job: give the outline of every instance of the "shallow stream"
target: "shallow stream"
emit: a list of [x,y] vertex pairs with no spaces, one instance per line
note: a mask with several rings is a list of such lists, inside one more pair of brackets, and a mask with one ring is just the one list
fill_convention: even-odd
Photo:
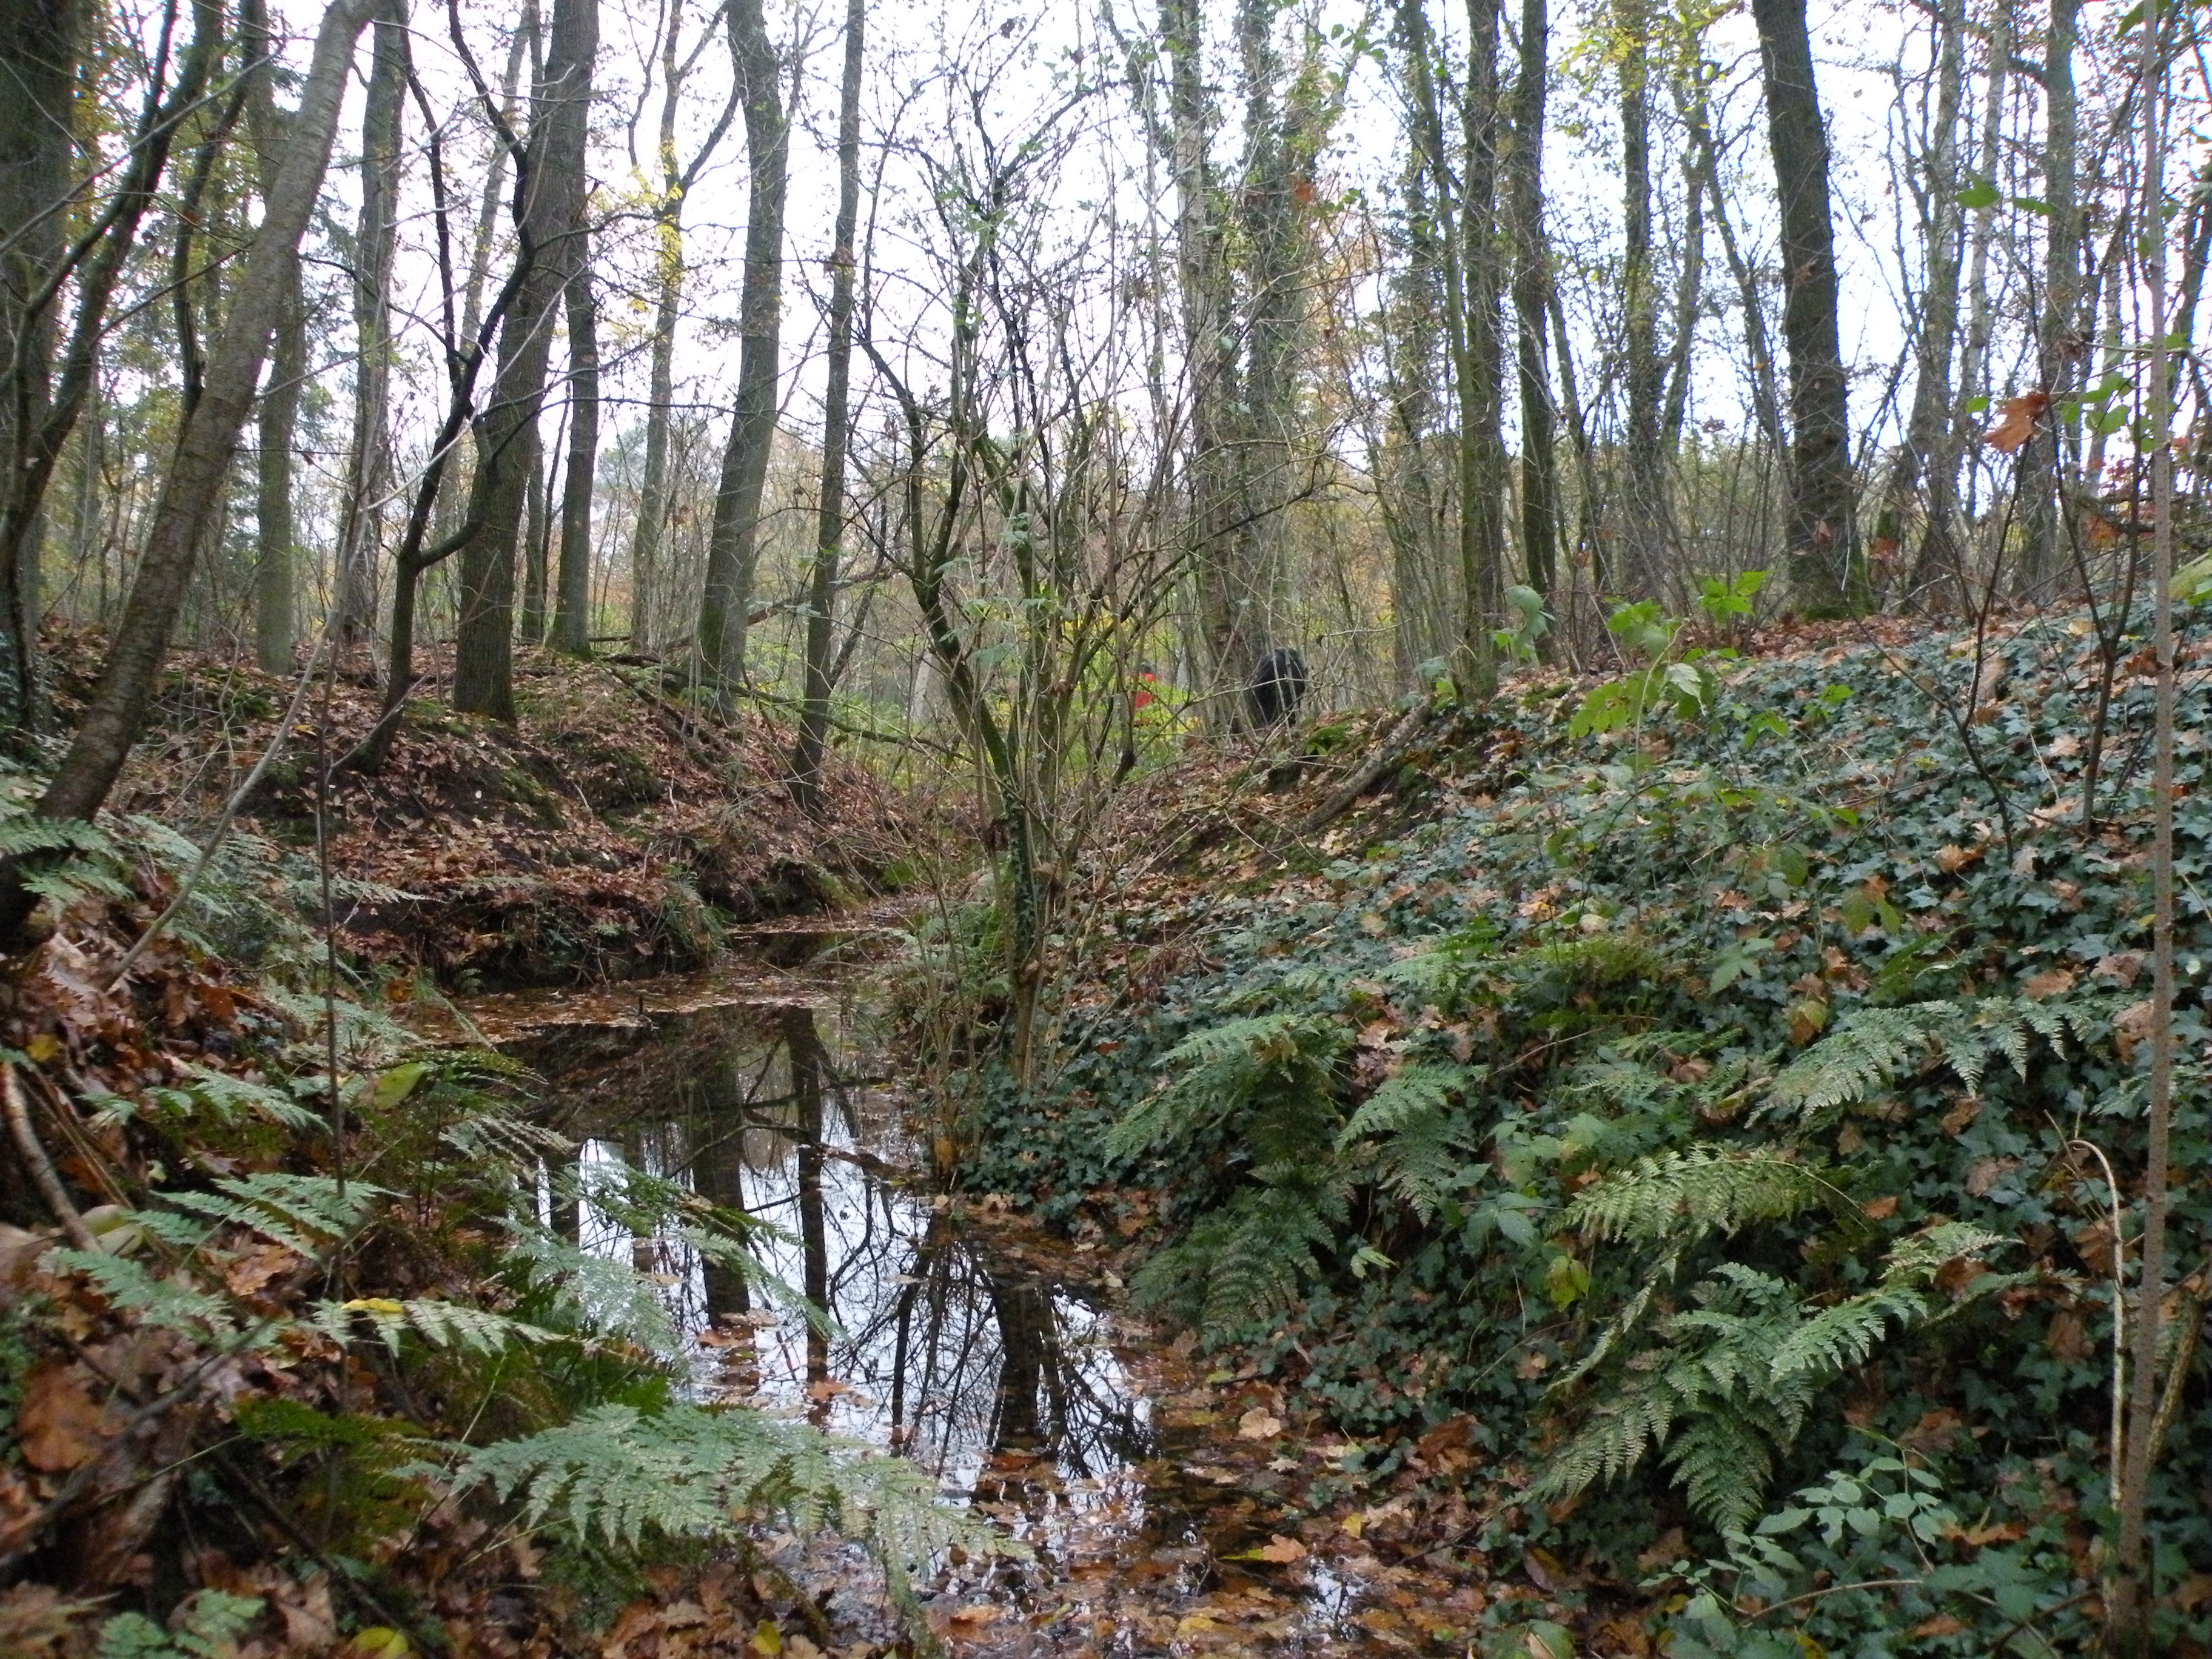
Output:
[[[1031,1559],[951,1562],[927,1589],[931,1621],[963,1655],[1340,1653],[1411,1650],[1387,1582],[1367,1583],[1328,1561],[1336,1529],[1304,1514],[1304,1492],[1340,1447],[1314,1447],[1286,1431],[1265,1382],[1212,1372],[1119,1308],[1100,1242],[1073,1248],[1003,1212],[931,1192],[910,1101],[889,1075],[866,968],[666,980],[594,994],[527,994],[483,999],[468,1010],[479,1032],[537,1070],[584,1161],[621,1158],[773,1225],[757,1247],[762,1266],[830,1313],[829,1330],[676,1242],[636,1238],[586,1206],[576,1221],[581,1242],[653,1273],[691,1346],[698,1394],[780,1410],[907,1457],[1028,1547]],[[842,1629],[882,1628],[858,1573],[820,1573],[813,1577]]]

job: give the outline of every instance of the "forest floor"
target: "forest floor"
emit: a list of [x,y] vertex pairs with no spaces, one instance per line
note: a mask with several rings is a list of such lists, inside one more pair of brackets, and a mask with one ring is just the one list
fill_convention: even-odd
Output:
[[[448,988],[623,979],[696,967],[715,957],[724,927],[852,904],[905,881],[933,849],[939,830],[928,806],[833,750],[823,779],[828,808],[817,821],[799,810],[787,787],[789,728],[752,711],[722,720],[671,689],[656,664],[579,660],[525,647],[517,667],[517,725],[451,714],[439,696],[451,652],[426,652],[425,677],[382,766],[363,766],[362,746],[381,715],[378,685],[368,673],[341,672],[311,683],[283,748],[240,811],[240,828],[313,860],[319,802],[327,799],[334,921],[341,946],[397,971],[419,970]],[[181,655],[166,673],[155,731],[137,748],[113,805],[192,835],[213,821],[277,734],[298,685],[225,659]],[[55,641],[56,702],[65,718],[88,692],[98,641],[74,635]]]

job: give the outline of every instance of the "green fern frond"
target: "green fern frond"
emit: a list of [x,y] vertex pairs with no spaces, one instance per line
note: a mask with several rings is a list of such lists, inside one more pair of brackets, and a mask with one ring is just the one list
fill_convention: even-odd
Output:
[[341,1184],[330,1178],[274,1172],[258,1172],[216,1181],[217,1192],[171,1191],[161,1194],[167,1203],[216,1221],[246,1228],[313,1259],[330,1244],[350,1236],[387,1193],[386,1188],[356,1180]]
[[395,1354],[400,1351],[404,1335],[411,1330],[434,1346],[495,1354],[514,1344],[530,1346],[568,1340],[563,1334],[472,1304],[435,1299],[359,1298],[347,1303],[318,1303],[311,1322],[342,1344],[352,1335],[354,1321],[365,1320]]
[[1796,1161],[1783,1149],[1705,1147],[1644,1158],[1578,1194],[1562,1215],[1559,1231],[1580,1233],[1595,1242],[1689,1242],[1717,1232],[1727,1237],[1753,1223],[1786,1219],[1833,1200],[1838,1190],[1823,1170]]
[[1443,1111],[1455,1096],[1482,1079],[1485,1068],[1425,1063],[1404,1065],[1385,1079],[1358,1108],[1335,1139],[1340,1152],[1366,1136],[1388,1134],[1401,1130],[1418,1117]]
[[2029,1074],[2033,1037],[2040,1036],[2062,1052],[2069,1033],[2079,1036],[2088,1023],[2085,1013],[2057,1003],[2040,1003],[2024,998],[1996,997],[1968,1001],[1929,1001],[1893,1008],[1862,1008],[1850,1012],[1835,1030],[1778,1074],[1759,1113],[1790,1110],[1807,1119],[1865,1098],[1878,1086],[1938,1060],[1948,1065],[1971,1093],[1978,1091],[1991,1060],[2002,1058],[2024,1079]]
[[1003,1549],[986,1527],[942,1503],[934,1484],[915,1466],[753,1411],[669,1406],[650,1413],[623,1405],[604,1405],[557,1427],[484,1447],[461,1449],[451,1477],[459,1491],[488,1486],[501,1500],[517,1500],[526,1524],[555,1526],[580,1539],[634,1547],[649,1533],[673,1539],[717,1540],[737,1536],[747,1522],[777,1516],[804,1534],[832,1528],[864,1541],[895,1571],[912,1571],[952,1544],[981,1554]]
[[170,1096],[180,1096],[210,1112],[221,1121],[234,1121],[242,1117],[258,1116],[298,1132],[319,1132],[327,1127],[324,1116],[282,1090],[193,1061],[184,1066],[189,1081],[182,1090],[164,1091]]
[[1108,1133],[1107,1151],[1121,1158],[1139,1153],[1176,1135],[1211,1125],[1249,1103],[1261,1090],[1273,1083],[1302,1079],[1315,1082],[1345,1046],[1346,1035],[1337,1022],[1304,1013],[1279,1012],[1226,1022],[1192,1034],[1167,1054],[1167,1062],[1190,1068],[1126,1115]]
[[1724,1406],[1699,1416],[1669,1443],[1664,1457],[1694,1510],[1724,1532],[1747,1528],[1764,1509],[1765,1487],[1773,1468],[1774,1453],[1771,1440],[1736,1409]]
[[240,1332],[223,1302],[193,1287],[179,1275],[157,1279],[143,1264],[129,1257],[72,1249],[57,1249],[46,1259],[84,1274],[116,1310],[132,1314],[142,1325],[177,1331],[217,1346],[228,1346]]

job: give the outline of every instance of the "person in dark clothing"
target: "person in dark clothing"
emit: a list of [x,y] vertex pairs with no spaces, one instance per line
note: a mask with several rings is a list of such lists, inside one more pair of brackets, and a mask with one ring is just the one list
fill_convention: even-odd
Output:
[[1291,723],[1309,688],[1309,674],[1302,654],[1295,649],[1277,647],[1261,658],[1248,688],[1254,725],[1262,730]]

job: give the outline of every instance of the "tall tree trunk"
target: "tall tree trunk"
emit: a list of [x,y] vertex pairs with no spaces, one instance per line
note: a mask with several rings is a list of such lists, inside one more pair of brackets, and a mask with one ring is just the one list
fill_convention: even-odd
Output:
[[1216,726],[1232,726],[1241,719],[1241,699],[1233,695],[1252,668],[1250,642],[1238,635],[1240,596],[1232,554],[1233,468],[1230,415],[1238,398],[1237,363],[1232,336],[1224,210],[1210,143],[1218,117],[1207,88],[1202,5],[1196,0],[1160,0],[1159,35],[1168,59],[1170,168],[1176,196],[1177,286],[1182,320],[1188,439],[1187,536],[1197,594],[1197,684],[1217,695],[1206,705]]
[[1887,540],[1902,542],[1905,504],[1924,475],[1926,483],[1921,565],[1948,571],[1955,565],[1956,459],[1951,449],[1952,373],[1957,342],[1961,228],[1957,138],[1964,78],[1964,0],[1943,0],[1935,21],[1937,31],[1935,106],[1923,177],[1917,186],[1926,258],[1919,328],[1915,340],[1916,381],[1905,435],[1886,491],[1887,512],[1898,515]]
[[662,180],[653,216],[656,296],[643,475],[631,552],[630,641],[633,651],[650,651],[654,644],[654,601],[669,510],[669,466],[675,347],[685,277],[683,212],[689,192],[718,148],[741,100],[743,85],[735,83],[719,118],[688,165],[679,164],[676,137],[683,93],[690,71],[713,37],[711,21],[688,56],[681,52],[681,0],[670,0],[667,23],[662,35],[661,71],[663,88],[657,148]]
[[[547,559],[551,523],[547,449],[541,429],[534,426],[525,434],[531,453],[521,539],[523,579],[516,632],[522,641],[534,645],[543,642],[545,631],[547,590]],[[557,453],[562,441],[568,413],[565,401],[556,425],[553,448]]]
[[353,424],[334,573],[334,625],[340,641],[356,645],[368,633],[377,599],[376,554],[384,520],[383,499],[392,483],[390,391],[392,346],[391,294],[397,246],[404,97],[410,59],[406,0],[386,0],[374,21],[372,61],[362,113],[362,190],[351,295],[357,353],[354,382]]
[[1703,308],[1705,252],[1705,206],[1708,193],[1703,176],[1704,159],[1692,146],[1682,157],[1685,193],[1683,239],[1673,329],[1665,369],[1665,389],[1660,420],[1662,453],[1671,459],[1678,453],[1686,415],[1689,386],[1693,368],[1698,320]]
[[1544,237],[1542,160],[1548,78],[1548,22],[1547,0],[1522,0],[1520,25],[1520,58],[1514,93],[1513,144],[1509,169],[1509,214],[1514,245],[1513,303],[1516,323],[1521,440],[1520,479],[1521,539],[1526,579],[1532,588],[1548,597],[1557,581],[1558,495],[1556,472],[1556,416],[1547,365],[1547,307],[1552,276],[1548,248]]
[[[0,507],[21,488],[35,433],[51,412],[56,330],[53,301],[38,301],[60,268],[66,247],[73,166],[76,77],[90,7],[87,0],[0,0]],[[27,735],[38,711],[37,636],[43,605],[40,570],[45,515],[33,509],[0,545],[0,734],[12,744]]]
[[[256,663],[267,674],[288,673],[292,665],[296,625],[293,452],[301,387],[307,374],[307,346],[302,283],[296,252],[284,281],[285,296],[264,390],[258,403],[253,611]],[[290,124],[273,99],[274,63],[253,73],[248,83],[246,115],[263,194],[273,188]],[[244,0],[242,44],[248,58],[271,57],[277,48],[264,0]]]
[[525,175],[518,179],[518,234],[532,267],[501,329],[499,372],[490,402],[476,423],[476,465],[467,516],[477,532],[460,553],[459,628],[453,700],[454,709],[512,723],[515,562],[535,428],[544,396],[554,310],[563,289],[563,244],[580,219],[586,138],[598,33],[597,0],[555,0],[544,76],[528,143]]
[[848,0],[838,142],[839,197],[833,241],[821,483],[812,566],[810,573],[801,715],[793,763],[795,798],[809,815],[819,816],[823,809],[820,775],[826,751],[832,691],[832,650],[845,516],[845,480],[850,419],[850,378],[857,266],[860,123],[866,0]]
[[[47,818],[90,819],[102,805],[143,724],[198,552],[214,521],[272,334],[283,318],[290,268],[327,167],[356,36],[366,24],[378,0],[338,0],[325,15],[280,168],[207,368],[203,396],[185,422],[164,479],[129,599],[70,746],[36,811]],[[0,891],[0,933],[16,933],[33,902],[16,869]]]
[[[1997,173],[2002,162],[2003,117],[2013,46],[2013,0],[1991,0],[1991,16],[1986,28],[1988,60],[1974,183],[1985,190],[1968,234],[1966,292],[1968,313],[1950,436],[1943,450],[1946,462],[1962,460],[1976,433],[1972,411],[1977,399],[1987,398],[1987,361],[1995,319],[1987,269],[1996,223]],[[1940,576],[1948,576],[1959,586],[1959,602],[1965,604],[1965,573],[1961,563],[1942,567],[1923,562],[1929,556],[1958,550],[1925,546],[1914,585]],[[1971,488],[1966,507],[1970,518],[1975,504]]]
[[1793,603],[1801,613],[1814,616],[1846,613],[1853,604],[1852,475],[1849,446],[1848,381],[1839,354],[1838,275],[1834,259],[1826,134],[1818,103],[1804,0],[1753,0],[1760,46],[1770,142],[1780,205],[1780,249],[1784,276],[1784,331],[1790,354],[1790,443],[1786,527]]
[[587,656],[591,600],[592,511],[599,434],[599,363],[597,306],[592,283],[588,226],[579,223],[571,246],[574,252],[566,282],[569,356],[569,417],[550,645],[569,655]]
[[[543,57],[539,44],[542,20],[537,0],[524,0],[521,13],[511,39],[501,78],[496,121],[491,123],[491,149],[480,193],[463,294],[459,338],[463,343],[477,340],[482,327],[485,300],[512,156],[504,136],[512,133],[519,113],[525,64],[536,64]],[[436,509],[434,537],[441,544],[451,537],[464,520],[471,489],[472,468],[454,466],[447,468]]]
[[1704,98],[1687,99],[1680,106],[1691,143],[1700,161],[1700,176],[1708,196],[1712,224],[1721,240],[1724,260],[1736,285],[1742,310],[1755,423],[1778,462],[1784,458],[1784,441],[1771,342],[1764,304],[1755,275],[1738,243],[1718,173],[1718,152],[1711,134]]
[[2078,459],[2079,417],[2066,416],[2064,400],[2077,388],[2075,370],[2086,345],[2081,308],[2080,255],[2083,228],[2076,201],[2077,114],[2073,70],[2080,0],[2051,0],[2043,78],[2046,107],[2043,195],[2048,207],[2043,304],[2036,333],[2039,387],[2053,400],[2030,441],[2025,546],[2016,586],[2025,597],[2043,593],[2063,569],[2060,517],[2071,494],[2067,468],[2069,459]]
[[720,473],[698,632],[699,671],[717,700],[726,707],[744,678],[747,630],[766,481],[775,434],[780,364],[781,269],[787,177],[788,124],[781,82],[782,63],[767,32],[762,0],[731,0],[733,70],[743,89],[743,109],[751,176],[740,305],[740,356],[734,418]]
[[1503,368],[1501,252],[1497,208],[1499,162],[1500,88],[1498,63],[1499,0],[1468,0],[1468,70],[1462,107],[1464,183],[1460,210],[1461,258],[1467,313],[1459,397],[1462,612],[1458,678],[1463,696],[1483,699],[1493,691],[1498,676],[1493,629],[1502,607],[1506,471],[1501,427]]
[[1657,295],[1651,228],[1650,40],[1650,20],[1645,0],[1614,0],[1613,21],[1622,140],[1624,238],[1621,290],[1623,326],[1621,379],[1626,394],[1625,481],[1622,506],[1623,566],[1618,575],[1624,590],[1633,595],[1655,598],[1662,592],[1667,566],[1667,483],[1660,456],[1661,406],[1664,371],[1657,343]]

